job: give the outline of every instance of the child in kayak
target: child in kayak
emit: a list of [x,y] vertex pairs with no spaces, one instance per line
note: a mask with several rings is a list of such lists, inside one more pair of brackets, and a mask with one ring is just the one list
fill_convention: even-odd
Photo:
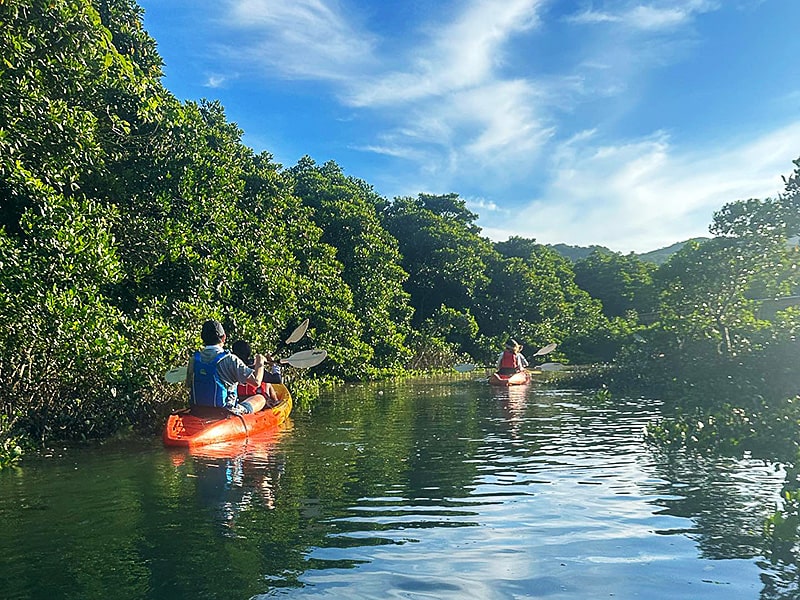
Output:
[[[256,387],[249,384],[238,386],[238,396],[245,398],[254,395],[262,395],[267,399],[266,406],[273,406],[278,400],[271,383],[282,383],[282,379],[280,368],[277,363],[274,363],[268,354],[265,358],[265,367],[262,381],[260,385]],[[240,358],[245,364],[249,366],[253,364],[252,352],[250,344],[242,339],[233,344],[232,349],[233,354]],[[272,367],[268,371],[267,366],[272,362]]]

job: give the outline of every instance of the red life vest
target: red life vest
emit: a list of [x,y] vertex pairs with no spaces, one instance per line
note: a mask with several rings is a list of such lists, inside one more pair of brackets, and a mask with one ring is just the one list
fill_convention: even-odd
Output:
[[249,383],[244,385],[240,384],[237,387],[237,396],[243,400],[251,396],[258,394],[264,395],[266,397],[266,382],[262,380],[262,383],[257,387]]
[[518,370],[517,360],[516,353],[506,350],[504,350],[501,358],[500,365],[499,369],[513,369],[514,371]]

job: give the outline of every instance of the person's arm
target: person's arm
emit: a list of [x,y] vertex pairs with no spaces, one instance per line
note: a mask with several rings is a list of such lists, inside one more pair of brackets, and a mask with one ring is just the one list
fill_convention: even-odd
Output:
[[520,364],[523,369],[528,367],[529,364],[526,358],[521,353],[519,354],[518,355]]
[[[248,379],[248,382],[257,388],[259,387],[263,379],[265,372],[265,365],[267,360],[263,355],[257,354],[255,357],[252,373]],[[267,382],[264,386],[264,395],[269,399],[278,400],[277,393],[271,384]]]
[[252,368],[252,372],[248,378],[247,382],[255,387],[259,386],[263,380],[265,359],[264,356],[260,354],[256,354],[254,358],[254,364]]
[[502,361],[503,353],[501,353],[498,357],[497,361],[496,362],[496,369],[499,369]]

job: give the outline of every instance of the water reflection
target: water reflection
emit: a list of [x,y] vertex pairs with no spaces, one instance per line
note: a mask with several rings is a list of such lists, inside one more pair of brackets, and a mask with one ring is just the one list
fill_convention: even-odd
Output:
[[761,556],[760,519],[772,509],[783,475],[756,461],[662,453],[643,444],[642,427],[659,416],[660,403],[645,399],[600,400],[569,390],[543,389],[537,386],[498,388],[466,379],[431,379],[410,383],[341,387],[326,394],[309,413],[297,412],[290,427],[244,444],[210,447],[199,452],[169,451],[155,443],[141,447],[68,452],[63,458],[29,462],[20,473],[0,473],[0,586],[5,598],[63,597],[104,598],[112,591],[119,598],[439,598],[443,599],[592,598],[796,598],[796,567],[789,554],[768,564]]
[[479,402],[462,407],[476,412],[474,419],[443,445],[435,422],[460,423],[457,417],[439,415],[443,408],[419,407],[426,416],[426,427],[408,457],[413,467],[402,484],[392,487],[388,495],[364,496],[329,522],[347,533],[330,533],[326,541],[311,550],[303,589],[286,592],[290,596],[326,596],[339,589],[356,598],[427,596],[440,598],[589,597],[605,596],[663,598],[674,597],[675,584],[693,592],[691,597],[752,597],[758,583],[758,568],[751,562],[734,560],[719,564],[699,559],[691,536],[663,534],[692,528],[690,519],[660,511],[662,479],[654,469],[655,459],[642,446],[642,426],[657,415],[658,403],[642,401],[597,405],[570,391],[540,393],[534,389],[517,388],[489,391],[473,388]]
[[272,430],[247,439],[209,445],[189,450],[179,449],[167,449],[171,457],[172,464],[196,482],[196,497],[200,505],[209,509],[229,535],[237,536],[236,523],[237,515],[245,510],[252,509],[274,510],[276,505],[276,494],[285,466],[285,454],[276,451],[280,439],[291,432],[292,422],[288,420],[278,429]]
[[659,498],[660,514],[679,516],[691,520],[693,526],[674,532],[688,535],[697,542],[701,556],[714,559],[739,558],[751,558],[760,554],[763,544],[763,521],[768,512],[776,507],[777,492],[784,479],[784,471],[761,461],[749,459],[737,460],[721,457],[679,453],[660,457],[655,469],[661,480],[651,486],[642,485]]

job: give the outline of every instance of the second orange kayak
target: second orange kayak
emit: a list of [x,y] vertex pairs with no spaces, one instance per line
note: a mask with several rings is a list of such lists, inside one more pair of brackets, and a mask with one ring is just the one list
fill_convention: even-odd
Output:
[[526,371],[522,371],[509,375],[501,375],[495,372],[489,377],[488,384],[496,386],[503,386],[524,385],[529,383],[531,379],[530,374]]

